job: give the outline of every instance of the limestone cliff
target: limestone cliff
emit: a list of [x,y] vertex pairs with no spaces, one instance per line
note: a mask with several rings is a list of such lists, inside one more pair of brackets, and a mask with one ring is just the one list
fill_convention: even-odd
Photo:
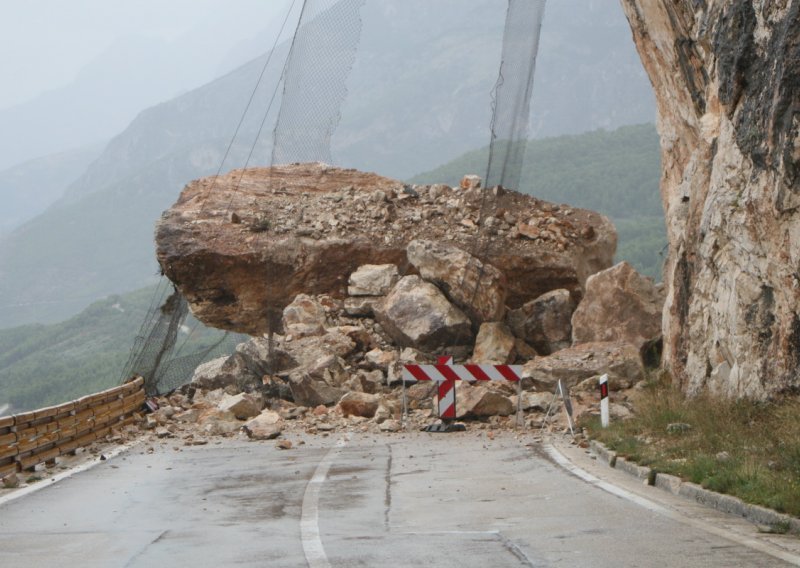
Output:
[[706,389],[729,396],[765,397],[800,387],[800,181],[800,0],[621,0],[638,50],[655,90],[662,149],[662,198],[666,213],[670,248],[664,274],[668,294],[664,312],[665,361],[679,385],[690,394]]

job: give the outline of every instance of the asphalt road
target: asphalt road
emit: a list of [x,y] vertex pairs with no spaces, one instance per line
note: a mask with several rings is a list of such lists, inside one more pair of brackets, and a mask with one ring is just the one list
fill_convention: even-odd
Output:
[[[139,446],[96,467],[0,506],[0,567],[76,566],[91,567],[225,566],[316,567],[424,567],[669,566],[691,567],[786,566],[782,560],[741,543],[758,536],[753,527],[727,516],[684,508],[673,496],[622,478],[615,481],[633,491],[657,491],[670,515],[607,492],[554,464],[530,438],[505,432],[490,440],[482,431],[459,434],[411,434],[310,437],[290,450],[278,450],[272,442],[233,442],[197,447],[172,445]],[[796,545],[795,536],[759,541],[768,546]],[[574,449],[564,452],[577,462],[590,460]],[[702,529],[705,522],[714,524],[716,533]]]

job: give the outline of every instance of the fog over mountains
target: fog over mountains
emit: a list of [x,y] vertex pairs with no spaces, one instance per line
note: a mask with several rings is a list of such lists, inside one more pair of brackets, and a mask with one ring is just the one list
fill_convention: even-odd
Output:
[[[62,320],[101,296],[138,288],[154,281],[156,268],[152,239],[153,223],[189,180],[215,172],[264,62],[266,54],[196,89],[142,111],[105,149],[50,208],[0,240],[0,327]],[[331,145],[337,163],[406,179],[487,144],[491,90],[497,75],[505,5],[504,0],[367,1],[362,12],[363,33],[339,127]],[[632,43],[629,28],[617,2],[572,0],[548,3],[544,23],[534,92],[532,134],[541,137],[654,121],[654,104],[651,90]],[[275,52],[223,172],[243,164],[277,82],[288,48],[284,42]],[[253,165],[269,164],[270,127],[256,144]],[[273,43],[267,33],[259,41],[266,50]]]

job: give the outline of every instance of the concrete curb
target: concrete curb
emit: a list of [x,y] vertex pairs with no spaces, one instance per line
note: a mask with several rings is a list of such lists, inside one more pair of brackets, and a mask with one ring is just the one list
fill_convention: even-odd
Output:
[[639,479],[648,480],[648,483],[660,489],[696,502],[723,512],[739,516],[757,524],[773,527],[787,527],[789,533],[800,534],[800,519],[795,518],[758,505],[747,504],[740,499],[732,496],[718,493],[708,490],[694,483],[683,481],[675,476],[653,471],[650,467],[640,466],[621,457],[600,442],[592,440],[589,445],[591,452],[611,467],[625,472]]

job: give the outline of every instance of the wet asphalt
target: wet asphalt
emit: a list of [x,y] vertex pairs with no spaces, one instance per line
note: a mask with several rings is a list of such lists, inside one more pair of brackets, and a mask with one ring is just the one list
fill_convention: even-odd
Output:
[[551,463],[531,440],[507,431],[490,440],[482,431],[457,434],[353,434],[345,441],[341,436],[294,438],[294,448],[280,451],[273,442],[230,441],[191,448],[169,442],[136,447],[85,472],[49,485],[34,493],[0,506],[0,565],[4,567],[72,566],[91,567],[211,566],[276,567],[419,567],[678,566],[684,567],[785,566],[783,562],[735,542],[682,523],[600,490]]

